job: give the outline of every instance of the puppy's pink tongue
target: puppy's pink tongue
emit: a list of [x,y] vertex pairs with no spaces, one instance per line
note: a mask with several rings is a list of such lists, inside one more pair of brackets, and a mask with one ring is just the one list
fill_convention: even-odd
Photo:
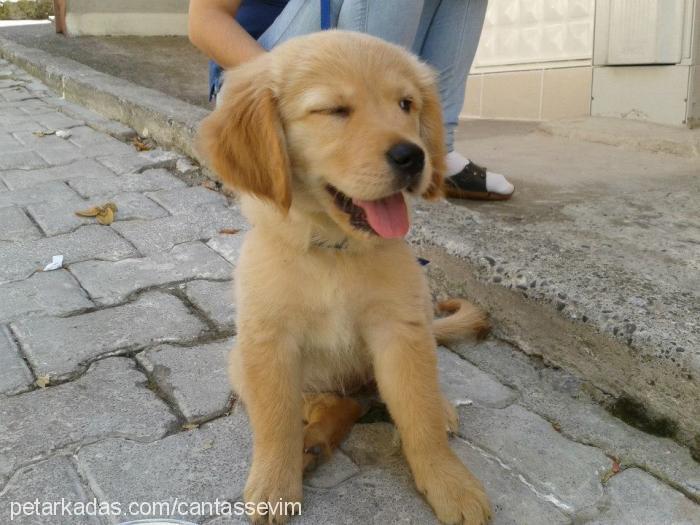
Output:
[[365,201],[357,199],[353,199],[353,203],[364,210],[369,224],[378,235],[384,238],[401,238],[405,236],[409,229],[408,211],[406,205],[403,194],[399,192],[388,197],[382,199],[370,201]]

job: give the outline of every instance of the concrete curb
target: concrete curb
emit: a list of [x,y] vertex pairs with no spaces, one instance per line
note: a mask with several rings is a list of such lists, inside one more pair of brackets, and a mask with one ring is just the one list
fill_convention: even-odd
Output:
[[692,158],[700,156],[700,129],[694,130],[683,128],[678,128],[645,122],[621,119],[596,117],[561,120],[541,123],[538,130],[549,135],[602,144],[629,148],[656,153],[662,153]]
[[140,135],[151,137],[162,146],[176,149],[193,158],[201,160],[194,148],[193,140],[198,124],[208,113],[205,109],[197,107],[165,94],[100,72],[73,60],[47,53],[41,50],[26,47],[0,37],[0,57],[16,64],[57,92],[67,100],[78,103],[111,119],[118,121],[135,129]]

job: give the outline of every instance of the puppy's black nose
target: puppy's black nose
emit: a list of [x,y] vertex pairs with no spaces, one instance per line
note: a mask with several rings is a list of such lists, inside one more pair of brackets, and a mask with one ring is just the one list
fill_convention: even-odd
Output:
[[425,161],[425,154],[422,148],[415,144],[410,142],[399,142],[390,148],[385,155],[395,174],[408,186],[412,186],[420,176],[424,167]]

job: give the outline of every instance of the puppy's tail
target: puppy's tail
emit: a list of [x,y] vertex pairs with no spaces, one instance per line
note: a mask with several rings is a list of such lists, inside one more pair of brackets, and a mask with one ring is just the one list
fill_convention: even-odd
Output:
[[450,314],[445,317],[436,318],[433,322],[433,330],[437,343],[441,345],[457,342],[471,336],[481,340],[487,336],[491,328],[487,314],[475,305],[463,299],[451,299],[437,303],[437,311],[443,313]]

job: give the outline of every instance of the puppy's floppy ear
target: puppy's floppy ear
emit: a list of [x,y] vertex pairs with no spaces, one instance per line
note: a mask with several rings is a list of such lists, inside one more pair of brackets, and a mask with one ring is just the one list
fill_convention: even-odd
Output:
[[431,184],[423,194],[423,197],[429,200],[435,200],[443,195],[443,179],[446,168],[445,158],[446,152],[443,121],[441,104],[434,73],[428,66],[422,65],[424,69],[421,90],[423,101],[420,117],[420,135],[426,146],[432,167]]
[[270,84],[267,60],[259,59],[251,63],[244,65],[227,74],[225,85],[216,109],[202,121],[198,134],[197,145],[221,180],[235,190],[251,194],[274,203],[286,212],[291,204],[291,175],[283,128]]

